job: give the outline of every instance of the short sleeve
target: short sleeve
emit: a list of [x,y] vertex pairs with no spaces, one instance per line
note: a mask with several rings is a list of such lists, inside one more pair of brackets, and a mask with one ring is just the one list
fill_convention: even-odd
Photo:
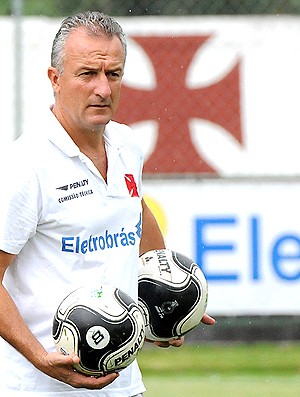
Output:
[[[0,193],[1,200],[0,209],[0,249],[11,254],[18,254],[29,239],[35,234],[41,206],[41,198],[38,178],[35,173],[33,168],[19,159],[14,161],[10,160],[4,164],[1,161],[0,172],[0,178],[1,182]],[[18,158],[11,156],[11,158]]]

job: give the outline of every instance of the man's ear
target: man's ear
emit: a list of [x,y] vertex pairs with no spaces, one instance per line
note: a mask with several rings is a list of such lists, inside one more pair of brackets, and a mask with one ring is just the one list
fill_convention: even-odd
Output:
[[50,79],[52,87],[55,93],[59,92],[59,78],[60,74],[57,68],[52,66],[48,68],[48,78]]

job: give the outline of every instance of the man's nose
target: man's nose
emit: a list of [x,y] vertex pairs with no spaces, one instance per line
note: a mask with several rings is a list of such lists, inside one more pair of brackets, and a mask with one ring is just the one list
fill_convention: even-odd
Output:
[[106,77],[105,73],[100,73],[96,80],[95,93],[95,94],[100,96],[104,99],[106,99],[110,97],[111,95],[111,90],[107,76]]

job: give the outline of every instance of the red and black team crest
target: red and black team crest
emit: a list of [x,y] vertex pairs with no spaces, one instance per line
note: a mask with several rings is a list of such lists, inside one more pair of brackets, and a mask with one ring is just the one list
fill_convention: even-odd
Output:
[[133,175],[131,174],[125,174],[124,176],[128,191],[131,197],[139,197],[139,196],[136,183]]

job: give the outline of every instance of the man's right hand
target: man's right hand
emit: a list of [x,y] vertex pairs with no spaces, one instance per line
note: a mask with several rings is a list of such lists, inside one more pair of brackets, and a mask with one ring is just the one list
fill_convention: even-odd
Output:
[[119,375],[118,373],[114,373],[104,376],[98,377],[88,376],[80,373],[75,370],[73,366],[79,363],[80,361],[79,357],[75,355],[68,355],[66,356],[60,353],[53,352],[55,353],[46,353],[43,359],[43,364],[38,368],[44,373],[75,388],[97,389],[101,389],[114,381]]

